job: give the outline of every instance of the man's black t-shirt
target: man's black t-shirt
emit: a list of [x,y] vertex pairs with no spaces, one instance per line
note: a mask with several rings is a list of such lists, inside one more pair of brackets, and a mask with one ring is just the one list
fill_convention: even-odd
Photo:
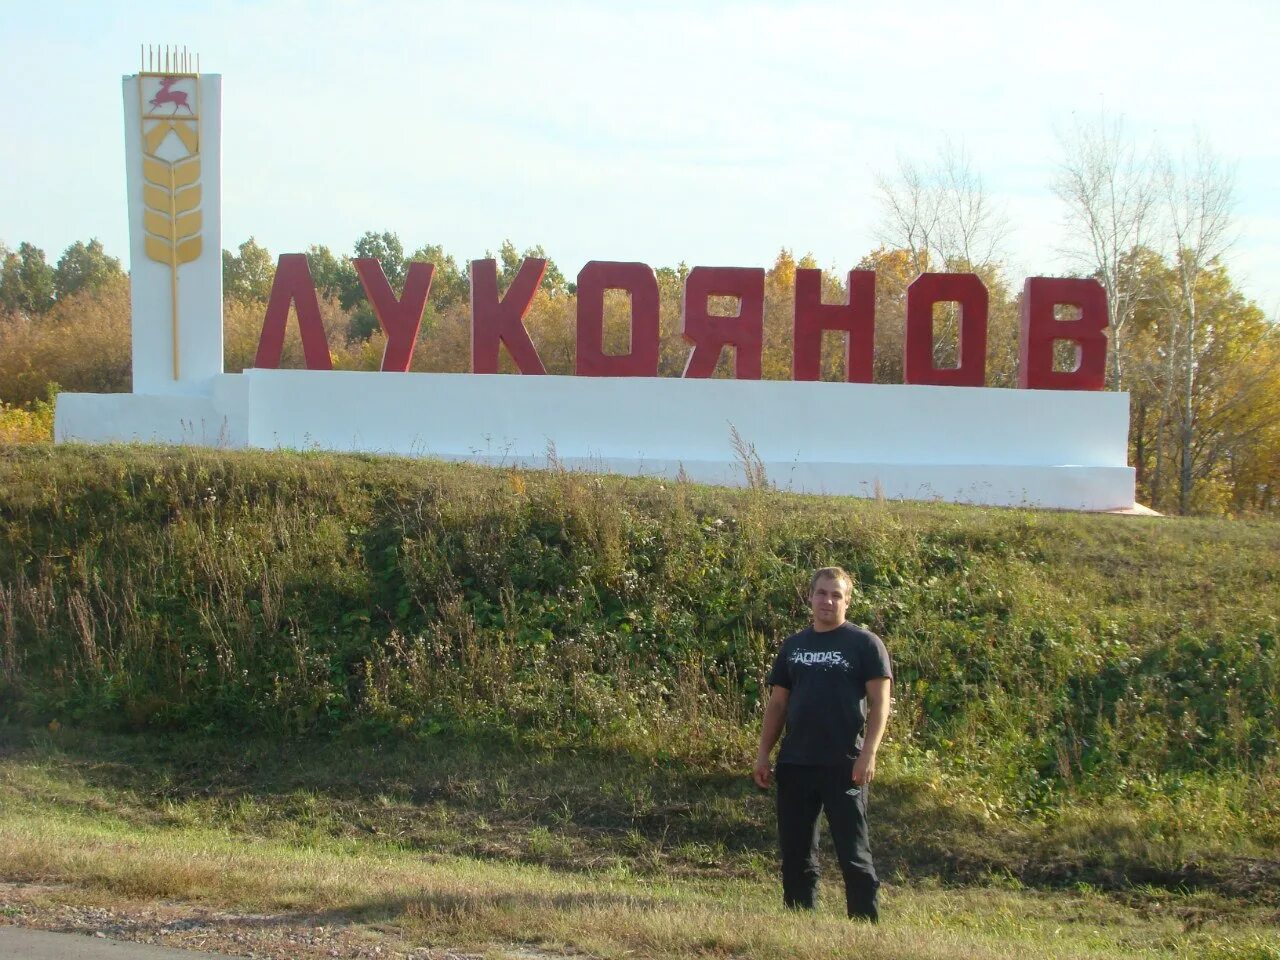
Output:
[[865,693],[867,680],[892,677],[891,661],[881,639],[867,630],[846,623],[832,630],[819,632],[811,626],[785,640],[765,682],[789,690],[786,731],[778,758],[778,763],[837,765],[856,757],[862,748],[865,717]]

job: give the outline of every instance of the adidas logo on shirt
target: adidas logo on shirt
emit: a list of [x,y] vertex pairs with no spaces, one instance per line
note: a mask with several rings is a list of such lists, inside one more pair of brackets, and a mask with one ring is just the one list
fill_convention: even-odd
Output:
[[793,653],[790,659],[792,663],[802,664],[810,666],[848,667],[848,663],[839,651],[806,651],[800,650]]

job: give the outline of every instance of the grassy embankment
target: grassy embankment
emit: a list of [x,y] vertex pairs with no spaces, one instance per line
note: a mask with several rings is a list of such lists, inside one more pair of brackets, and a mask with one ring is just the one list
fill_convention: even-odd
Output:
[[819,563],[842,562],[858,579],[851,615],[886,636],[898,667],[896,714],[876,793],[877,842],[895,925],[859,942],[861,955],[1274,955],[1280,828],[1277,734],[1280,525],[1156,520],[844,501],[641,482],[340,457],[31,448],[0,451],[0,710],[3,732],[0,874],[66,881],[86,896],[166,896],[279,910],[331,911],[400,925],[409,937],[439,943],[520,940],[610,954],[837,955],[849,932],[829,915],[814,926],[776,913],[768,800],[745,782],[763,676],[775,640],[800,622],[806,570]]

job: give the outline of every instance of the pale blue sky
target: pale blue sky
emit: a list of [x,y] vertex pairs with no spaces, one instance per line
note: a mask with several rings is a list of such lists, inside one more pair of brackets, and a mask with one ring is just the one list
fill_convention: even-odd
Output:
[[1180,151],[1198,130],[1237,168],[1237,241],[1228,260],[1245,291],[1273,316],[1280,314],[1280,83],[1273,62],[1280,45],[1280,5],[1239,2],[934,3],[880,4],[599,3],[199,2],[0,2],[0,242],[34,241],[54,257],[73,240],[99,236],[113,255],[128,259],[120,75],[137,71],[139,43],[185,44],[201,53],[202,70],[223,75],[223,245],[231,247],[252,234],[276,254],[323,242],[344,253],[365,229],[394,229],[409,248],[434,241],[463,261],[510,239],[522,248],[539,242],[570,276],[588,259],[642,260],[651,264],[767,265],[783,245],[845,269],[875,245],[875,174],[894,170],[899,154],[928,161],[946,137],[963,142],[1013,226],[1007,252],[1013,276],[1062,272],[1062,211],[1048,187],[1062,153],[1055,135],[1077,116],[1123,115],[1134,133]]

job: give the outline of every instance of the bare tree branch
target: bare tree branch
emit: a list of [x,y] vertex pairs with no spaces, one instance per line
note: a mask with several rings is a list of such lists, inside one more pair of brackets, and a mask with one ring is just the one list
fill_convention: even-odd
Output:
[[980,270],[995,266],[1009,231],[1007,217],[991,198],[966,149],[948,142],[940,149],[935,163],[924,168],[903,157],[894,177],[879,176],[877,182],[881,216],[876,239],[886,246],[910,251],[918,272],[934,266],[956,270]]
[[1143,278],[1135,260],[1137,252],[1148,246],[1157,224],[1155,166],[1150,156],[1140,154],[1127,132],[1122,118],[1111,120],[1104,115],[1089,123],[1076,122],[1070,131],[1058,135],[1065,155],[1053,184],[1053,192],[1065,206],[1068,243],[1061,252],[1101,282],[1109,299],[1112,343],[1109,377],[1112,389],[1125,390],[1124,348],[1127,329],[1143,296]]

